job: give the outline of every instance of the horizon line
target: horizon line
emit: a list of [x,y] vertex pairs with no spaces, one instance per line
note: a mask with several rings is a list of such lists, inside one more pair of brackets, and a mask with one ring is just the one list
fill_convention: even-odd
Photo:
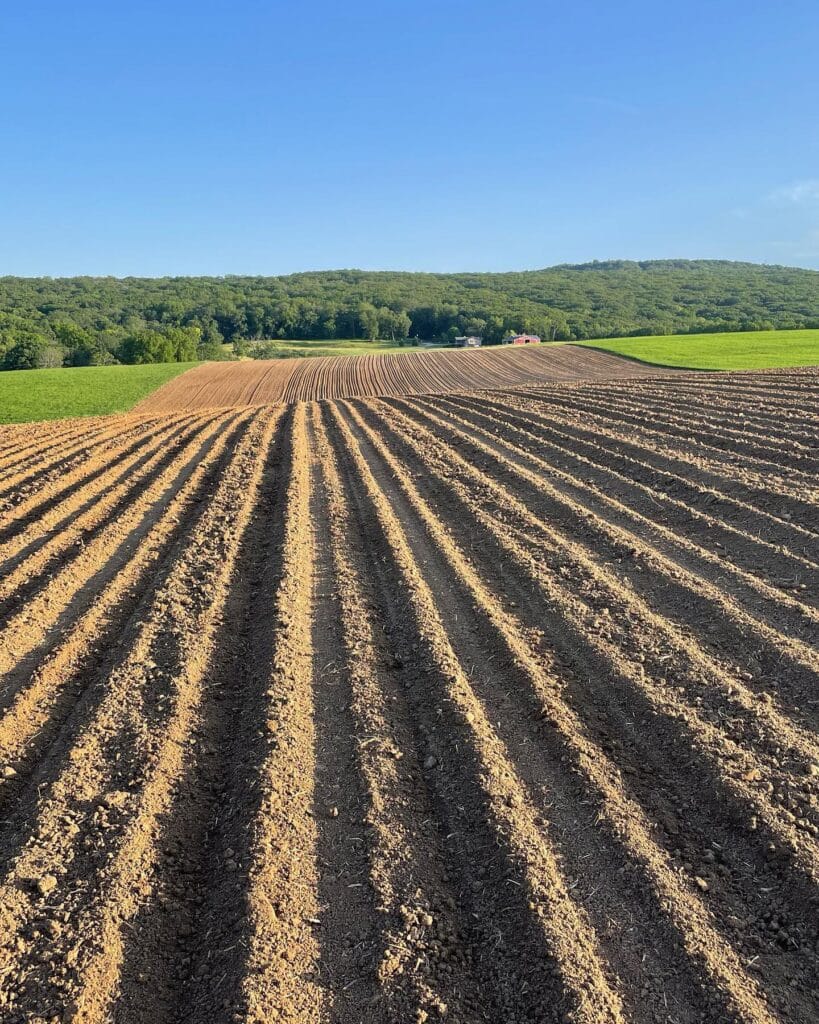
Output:
[[420,275],[439,277],[453,277],[474,275],[495,276],[542,273],[554,270],[576,269],[613,264],[629,264],[640,266],[648,264],[681,263],[698,264],[711,263],[819,273],[819,268],[751,260],[745,260],[716,257],[664,257],[647,259],[611,258],[595,259],[574,263],[558,263],[545,266],[499,270],[464,269],[453,271],[437,271],[421,269],[368,268],[356,267],[328,267],[289,271],[281,273],[239,272],[207,273],[114,274],[79,273],[69,274],[24,274],[0,273],[0,280],[73,280],[78,279],[126,281],[131,280],[203,279],[224,280],[233,278],[268,279],[284,278],[317,274],[341,274],[346,273]]

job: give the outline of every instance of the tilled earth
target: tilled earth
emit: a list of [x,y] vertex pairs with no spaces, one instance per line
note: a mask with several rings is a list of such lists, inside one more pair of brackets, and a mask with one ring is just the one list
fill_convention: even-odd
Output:
[[504,389],[556,381],[635,378],[678,372],[627,360],[608,352],[581,346],[559,344],[533,347],[493,347],[475,350],[442,349],[346,356],[334,356],[205,363],[173,379],[143,400],[136,411],[148,415],[221,406],[261,405],[274,403],[368,396],[442,394],[465,389]]
[[819,1017],[819,652],[819,370],[672,377],[441,395],[356,398],[7,427],[0,432],[0,1017],[4,1024],[47,1022],[198,1024],[290,1022],[505,1022],[812,1023]]

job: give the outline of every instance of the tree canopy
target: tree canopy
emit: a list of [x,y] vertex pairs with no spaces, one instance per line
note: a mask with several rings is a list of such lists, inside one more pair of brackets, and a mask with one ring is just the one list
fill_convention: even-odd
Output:
[[480,334],[487,344],[499,343],[509,331],[526,331],[547,339],[574,340],[622,336],[819,327],[819,271],[722,261],[668,261],[641,262],[609,261],[523,272],[438,274],[347,270],[304,273],[281,277],[69,278],[0,278],[0,364],[3,368],[186,360],[216,356],[225,340],[241,352],[249,342],[262,339],[406,338],[446,341],[462,334]]

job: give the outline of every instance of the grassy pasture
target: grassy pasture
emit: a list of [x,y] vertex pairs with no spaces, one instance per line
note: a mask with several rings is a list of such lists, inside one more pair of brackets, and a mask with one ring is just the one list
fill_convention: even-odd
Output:
[[580,343],[644,362],[666,366],[711,370],[732,370],[759,369],[819,365],[819,330],[782,331],[723,333],[638,337],[604,339]]
[[129,365],[22,370],[0,372],[0,423],[26,422],[80,416],[88,416],[127,411],[146,395],[179,374],[192,367],[196,363],[172,363],[166,364]]
[[[304,340],[276,339],[271,341],[257,342],[250,342],[251,350],[254,344],[263,344],[275,348],[274,358],[337,355],[360,355],[395,352],[413,352],[441,346],[427,345],[417,347],[411,346],[402,346],[390,341],[371,341],[355,339]],[[232,345],[225,345],[226,354],[232,353]]]

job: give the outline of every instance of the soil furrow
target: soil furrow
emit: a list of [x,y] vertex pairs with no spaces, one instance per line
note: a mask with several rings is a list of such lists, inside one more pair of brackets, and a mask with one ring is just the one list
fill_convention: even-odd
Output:
[[[127,927],[146,895],[147,878],[157,854],[155,841],[159,816],[167,810],[181,766],[184,746],[196,716],[215,621],[220,614],[238,543],[257,488],[265,436],[270,428],[264,416],[259,417],[237,447],[204,515],[203,527],[163,584],[129,651],[107,679],[107,691],[92,718],[72,743],[70,762],[41,797],[29,837],[0,888],[0,912],[4,925],[2,960],[13,963],[16,1004],[28,1015],[68,1014],[74,1022],[107,1020],[117,991]],[[53,971],[55,961],[63,965],[61,972]]]
[[[719,998],[712,1008],[716,1020],[726,1019],[726,1013],[735,1019],[771,1019],[755,984],[742,970],[736,955],[714,929],[694,887],[682,883],[669,859],[651,839],[652,827],[637,805],[623,794],[619,775],[596,746],[588,741],[580,724],[539,671],[511,615],[503,613],[484,589],[469,564],[458,557],[441,523],[435,520],[398,466],[363,422],[358,422],[359,428],[386,463],[385,473],[399,485],[424,521],[426,528],[435,538],[438,549],[450,559],[460,578],[468,583],[471,595],[496,622],[498,641],[512,644],[510,651],[515,666],[526,672],[544,706],[541,714],[564,733],[564,741],[582,773],[600,791],[599,814],[610,822],[613,834],[650,875],[658,891],[658,901],[665,910],[675,912],[680,935],[678,941],[684,941],[692,957],[701,962],[721,992],[722,1010],[718,1010]],[[502,668],[507,678],[511,675],[509,665]]]
[[402,663],[390,650],[390,639],[384,625],[387,612],[380,609],[363,538],[352,516],[353,499],[340,474],[322,419],[316,414],[316,445],[321,467],[342,632],[338,652],[344,654],[355,761],[368,797],[367,824],[370,882],[384,916],[374,973],[380,987],[367,1020],[413,1020],[426,1013],[434,1019],[443,1013],[461,1022],[492,1020],[488,1006],[501,1013],[504,1001],[483,995],[478,965],[481,945],[471,943],[473,929],[468,924],[458,889],[452,882],[458,871],[447,856],[446,843],[424,778],[422,745],[402,688]]
[[[435,441],[438,457],[480,488],[472,498],[461,497],[466,505],[470,501],[488,517],[482,521],[501,541],[508,540],[510,553],[523,550],[525,544],[536,544],[551,561],[563,552],[562,576],[586,581],[579,591],[593,596],[592,612],[601,606],[608,609],[604,614],[611,622],[598,632],[609,642],[617,632],[620,614],[629,622],[627,640],[642,639],[643,665],[658,675],[668,675],[663,665],[674,657],[674,681],[685,685],[677,689],[692,692],[691,705],[701,705],[705,696],[716,706],[716,715],[709,715],[712,721],[727,717],[735,727],[742,715],[750,721],[746,739],[753,746],[760,739],[764,740],[754,752],[761,757],[784,744],[797,776],[804,777],[817,755],[813,736],[795,727],[771,702],[760,702],[731,668],[709,659],[699,646],[642,600],[618,570],[617,574],[589,548],[558,529],[559,524],[532,512],[516,493],[503,485],[504,467],[497,468],[497,455],[477,437],[460,433],[450,424],[450,436],[459,436],[475,454],[468,462],[450,445],[444,445],[422,424],[411,424],[421,437]],[[551,484],[522,468],[507,470],[514,483],[521,481],[548,493]],[[813,652],[807,646],[802,652],[808,662],[803,668],[808,677],[816,675]],[[482,472],[482,458],[489,455],[490,476]],[[443,478],[451,476],[453,471],[443,467]],[[767,752],[763,734],[767,725]],[[433,423],[437,417],[424,413]]]
[[790,552],[782,542],[803,546],[811,537],[798,535],[758,510],[750,509],[676,476],[673,481],[634,459],[612,452],[601,438],[592,442],[574,430],[556,427],[555,421],[492,402],[478,403],[466,397],[447,398],[445,408],[454,408],[507,439],[510,435],[529,453],[548,458],[550,476],[565,480],[572,474],[588,492],[609,494],[620,501],[627,510],[638,515],[668,535],[692,541],[698,557],[712,564],[733,566],[759,579],[765,589],[762,593],[768,606],[781,602],[781,591],[794,592],[800,600],[816,604],[819,600],[809,590],[805,579],[815,580],[819,591],[819,555],[810,560]]
[[[704,443],[717,444],[724,450],[765,460],[773,459],[779,467],[789,466],[800,473],[814,473],[819,466],[813,447],[806,447],[794,441],[786,441],[779,432],[772,436],[769,429],[764,429],[759,433],[754,432],[743,418],[735,417],[729,427],[704,413],[681,416],[678,403],[653,400],[649,402],[636,400],[642,396],[634,393],[609,396],[587,388],[583,396],[594,397],[596,407],[615,420],[621,418],[649,425],[653,430],[685,437],[687,441],[696,445]],[[743,428],[738,430],[737,423]]]
[[[760,615],[786,620],[772,627],[760,617],[754,617],[728,597],[729,566],[715,558],[690,573],[679,561],[664,557],[665,537],[655,524],[604,494],[593,495],[603,507],[596,512],[597,502],[588,500],[588,492],[575,478],[505,439],[502,429],[489,433],[446,409],[446,421],[433,414],[441,402],[405,405],[423,417],[425,425],[439,441],[457,438],[474,451],[470,461],[515,493],[535,517],[581,541],[602,565],[617,572],[655,610],[681,628],[697,630],[698,645],[721,663],[730,655],[727,671],[734,672],[738,660],[740,676],[757,698],[769,696],[812,731],[817,727],[816,710],[809,705],[819,677],[819,659],[814,642],[819,635],[819,614],[796,601],[784,601],[770,589],[754,602]],[[708,622],[706,631],[699,623]]]
[[[763,474],[778,473],[787,474],[787,478],[795,483],[810,483],[810,468],[805,469],[783,465],[787,460],[780,449],[769,450],[764,445],[758,448],[754,445],[731,437],[721,437],[718,431],[705,429],[698,431],[698,423],[677,423],[655,411],[629,411],[627,402],[617,397],[595,398],[583,390],[579,403],[570,403],[576,408],[578,404],[582,407],[584,414],[592,414],[604,418],[621,429],[648,431],[661,438],[670,446],[682,440],[696,448],[701,456],[720,463],[739,456],[747,470]],[[556,403],[568,405],[570,400],[555,398]]]
[[[95,431],[94,426],[78,426],[76,421],[68,421],[60,428],[59,424],[49,423],[45,429],[39,424],[27,424],[21,427],[16,437],[12,438],[9,428],[4,426],[0,435],[10,441],[0,449],[0,472],[5,473],[12,467],[18,471],[31,459],[48,454],[51,450],[60,448],[73,438],[81,435],[92,436]],[[105,421],[100,421],[96,426],[97,430],[101,429]]]
[[[391,625],[411,621],[414,640],[399,641],[399,656],[409,659],[412,642],[419,649],[413,660],[423,659],[408,679],[415,714],[428,734],[425,764],[434,777],[440,797],[454,784],[455,804],[471,811],[467,819],[474,833],[485,820],[488,834],[481,845],[493,842],[503,849],[513,883],[507,894],[485,889],[486,900],[503,899],[510,909],[508,918],[496,907],[491,919],[499,929],[511,927],[515,932],[501,931],[503,944],[494,953],[519,980],[519,1004],[508,1009],[529,1020],[541,1013],[547,1018],[595,1022],[623,1020],[621,1000],[604,973],[596,938],[587,918],[572,898],[539,813],[527,797],[450,644],[433,597],[393,509],[338,409],[332,406],[336,446],[343,446],[346,460],[359,479],[373,527],[377,527],[394,571],[399,574],[403,599],[391,607]],[[539,956],[522,958],[516,970],[510,960],[511,951],[527,939]],[[467,823],[457,812],[453,816],[450,835],[457,839]]]
[[153,451],[170,437],[195,423],[204,423],[204,416],[169,417],[155,423],[155,428],[140,436],[134,443],[113,451],[108,451],[81,464],[76,470],[60,475],[51,485],[38,488],[26,499],[21,501],[0,520],[0,557],[5,557],[8,547],[15,551],[22,545],[21,537],[27,534],[41,537],[48,531],[54,531],[70,520],[77,510],[83,508],[82,502],[93,503],[97,495],[104,492],[112,480],[121,481]]
[[260,791],[257,815],[251,827],[246,894],[247,949],[242,951],[241,985],[237,1000],[246,1024],[264,1024],[280,1015],[293,1022],[319,1021],[325,1016],[327,995],[320,986],[318,975],[320,948],[314,925],[319,915],[316,823],[314,819],[315,739],[311,621],[314,572],[314,556],[310,518],[310,456],[307,443],[304,405],[296,405],[292,412],[290,464],[281,560],[281,577],[276,589],[273,658],[267,677],[267,720],[262,726],[264,745],[259,782]]
[[72,556],[81,553],[88,544],[113,521],[125,513],[146,484],[174,460],[179,450],[194,437],[201,435],[206,425],[196,424],[159,440],[157,444],[134,456],[131,464],[111,474],[101,473],[98,488],[92,485],[90,494],[83,489],[76,496],[60,504],[59,521],[53,525],[47,516],[0,548],[2,575],[0,579],[0,621],[6,621],[15,609],[32,598]]
[[152,430],[155,420],[130,419],[110,422],[106,429],[96,432],[92,430],[89,438],[87,431],[79,430],[76,442],[67,447],[61,445],[51,457],[40,459],[29,466],[15,467],[17,471],[0,480],[0,514],[24,501],[31,493],[38,494],[53,484],[59,484],[63,476],[77,469],[81,471],[85,460],[102,452],[115,451],[133,435],[137,438]]
[[604,434],[630,441],[645,441],[648,452],[659,451],[688,461],[691,466],[726,477],[728,481],[737,480],[750,489],[761,482],[763,492],[768,480],[773,477],[779,480],[782,492],[797,500],[809,493],[814,482],[810,474],[804,474],[770,460],[762,460],[766,466],[737,454],[717,449],[695,439],[689,429],[674,437],[655,427],[650,416],[646,416],[644,422],[628,423],[618,417],[619,394],[615,392],[606,408],[598,408],[591,402],[583,384],[570,389],[543,388],[512,390],[503,394],[513,402],[539,403],[545,406],[552,415],[558,414],[569,418],[581,416],[587,425],[598,425]]
[[219,424],[213,423],[203,434],[190,440],[176,460],[155,476],[128,508],[92,541],[70,557],[63,558],[59,568],[35,597],[5,623],[0,638],[0,700],[4,700],[9,691],[6,676],[16,669],[18,673],[35,656],[42,657],[50,643],[91,604],[97,593],[127,565],[150,529],[174,495],[190,476],[220,434]]
[[[721,908],[720,924],[753,964],[764,957],[765,970],[780,982],[786,993],[792,971],[806,975],[808,988],[815,980],[813,945],[818,934],[810,907],[817,902],[814,888],[782,868],[781,853],[770,854],[770,838],[743,812],[735,812],[731,796],[720,798],[714,791],[715,776],[694,758],[689,744],[680,742],[674,726],[663,729],[652,706],[621,687],[611,677],[611,666],[584,653],[584,644],[564,627],[561,616],[544,607],[533,592],[530,580],[513,573],[504,550],[486,542],[460,511],[453,508],[437,490],[430,491],[431,507],[443,510],[464,551],[468,551],[475,573],[505,599],[510,615],[526,627],[525,641],[555,677],[555,683],[586,721],[600,748],[614,755],[624,784],[635,792],[651,824],[653,836],[666,847],[666,859],[673,858],[675,868],[707,888],[709,909]],[[540,750],[561,718],[529,708],[523,721],[543,721],[543,734],[522,732],[532,749]],[[487,689],[491,697],[498,673],[507,684],[495,698],[510,701],[510,686],[520,659],[517,650],[511,663],[501,654]],[[426,449],[414,438],[412,448],[423,453],[422,472],[412,475],[426,486],[433,476]],[[469,613],[457,610],[447,626],[452,636],[459,624]],[[476,667],[496,659],[497,652],[473,655]],[[781,917],[789,923],[780,943],[774,941]],[[452,607],[455,582],[443,586],[447,595],[446,608]],[[495,720],[506,724],[510,710],[504,703]],[[508,636],[511,627],[502,624],[500,637]],[[791,994],[788,1003],[799,1006]],[[810,1011],[798,1019],[810,1020]],[[403,449],[395,457],[404,461]]]
[[[145,594],[153,591],[148,579],[159,580],[162,575],[162,567],[177,541],[184,538],[218,474],[223,470],[240,431],[244,429],[244,417],[234,426],[229,415],[216,439],[141,542],[132,559],[105,586],[47,656],[35,660],[33,669],[26,663],[6,678],[6,705],[0,723],[0,761],[6,766],[14,765],[14,776],[4,781],[0,794],[4,808],[15,798],[21,813],[27,802],[20,801],[19,788],[43,757],[46,767],[53,758],[44,758],[45,751],[78,699],[87,693],[92,701],[96,695],[92,682],[115,664],[119,642],[133,615],[137,617]],[[2,845],[4,857],[8,855],[8,839]]]
[[548,435],[554,430],[561,443],[576,444],[584,450],[595,451],[608,462],[624,466],[624,472],[658,491],[664,491],[712,514],[718,511],[727,522],[749,523],[770,544],[783,545],[815,569],[817,565],[815,526],[817,522],[816,508],[802,491],[797,497],[786,494],[781,480],[774,475],[763,478],[756,475],[749,486],[737,467],[716,471],[691,452],[681,449],[667,450],[654,435],[642,439],[617,433],[607,421],[596,423],[586,418],[580,423],[578,413],[556,415],[552,406],[530,397],[524,402],[513,401],[507,406],[518,418]]
[[[775,731],[752,755],[731,736],[732,718],[715,714],[706,698],[713,686],[733,690],[718,673],[711,673],[706,684],[700,673],[680,673],[666,649],[649,634],[642,642],[638,639],[641,623],[647,620],[664,632],[665,624],[650,612],[617,607],[624,595],[616,590],[600,591],[600,577],[583,582],[586,569],[594,569],[577,549],[563,537],[551,551],[529,551],[527,543],[509,533],[507,510],[520,504],[505,492],[499,513],[484,508],[486,497],[455,478],[451,468],[435,469],[435,449],[425,449],[423,479],[437,479],[460,508],[451,514],[459,518],[475,516],[484,534],[499,545],[501,559],[511,562],[530,579],[529,590],[542,595],[544,616],[553,617],[552,629],[570,632],[572,644],[593,660],[595,675],[617,679],[620,686],[649,708],[677,743],[704,756],[724,792],[731,794],[726,803],[729,814],[735,800],[748,808],[745,818],[757,817],[812,878],[816,879],[816,844],[812,837],[814,824],[805,818],[816,815],[815,780],[812,770],[800,769],[795,752],[783,748]],[[483,494],[499,487],[446,449],[447,462],[460,461],[460,476],[467,480],[476,474]],[[539,526],[525,510],[519,509],[522,520],[537,530]],[[693,692],[690,704],[681,699],[685,682]],[[799,807],[801,817],[795,816],[787,805],[791,800]],[[747,728],[739,736],[754,741]],[[794,732],[783,723],[784,734]],[[415,438],[414,447],[424,443]],[[570,562],[566,557],[574,549]]]
[[[685,421],[701,425],[734,430],[741,429],[741,433],[760,438],[781,448],[783,439],[794,440],[797,450],[809,455],[815,454],[819,440],[819,433],[810,426],[809,420],[802,411],[790,409],[786,413],[767,410],[756,404],[741,405],[733,410],[722,408],[714,400],[714,396],[696,395],[687,399],[681,387],[670,390],[642,388],[633,390],[631,404],[644,410],[648,407],[683,416]],[[589,386],[586,391],[591,394],[599,393]],[[643,406],[637,404],[638,398]]]
[[281,526],[285,518],[285,465],[288,430],[282,408],[271,415],[272,435],[262,444],[262,473],[248,522],[242,537],[208,665],[203,676],[201,705],[187,740],[184,764],[167,813],[159,819],[159,854],[150,881],[150,897],[142,904],[127,938],[117,1011],[117,1022],[149,1020],[153,1023],[233,1021],[241,1006],[237,996],[240,974],[236,968],[247,945],[244,913],[249,859],[250,827],[258,812],[260,764],[263,756],[262,726],[265,719],[267,676],[272,657],[274,603],[271,597],[280,575]]

